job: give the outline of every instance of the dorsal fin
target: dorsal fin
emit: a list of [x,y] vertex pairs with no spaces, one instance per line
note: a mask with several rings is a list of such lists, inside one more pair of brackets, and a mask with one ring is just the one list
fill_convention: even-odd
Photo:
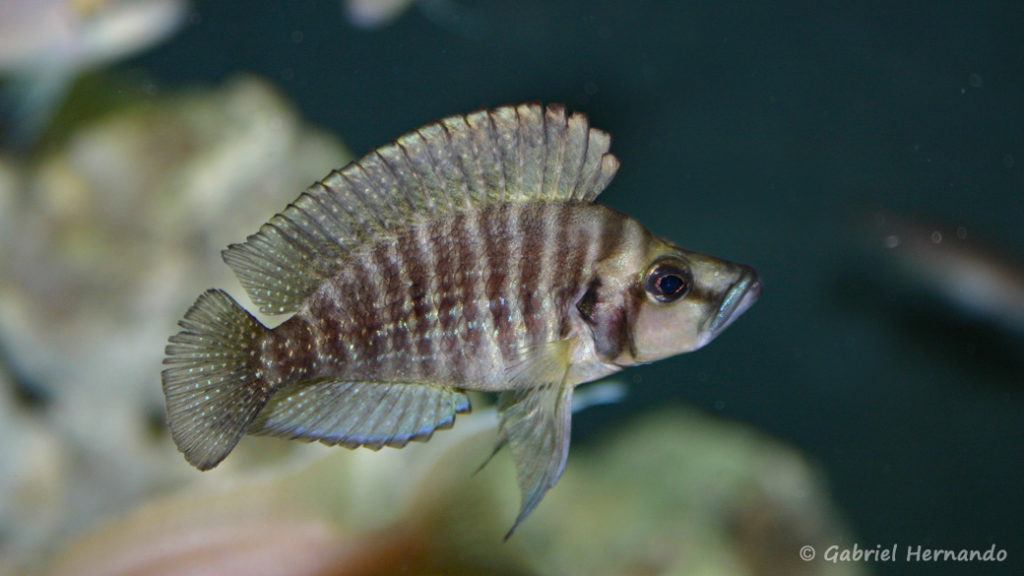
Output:
[[243,243],[230,245],[222,254],[262,313],[292,313],[325,280],[346,263],[352,250],[387,237],[417,221],[494,202],[592,202],[610,182],[619,166],[616,158],[607,152],[611,141],[607,133],[589,127],[587,117],[577,113],[567,117],[564,106],[529,103],[449,117],[402,136],[395,142],[377,149],[306,190],[300,197]]

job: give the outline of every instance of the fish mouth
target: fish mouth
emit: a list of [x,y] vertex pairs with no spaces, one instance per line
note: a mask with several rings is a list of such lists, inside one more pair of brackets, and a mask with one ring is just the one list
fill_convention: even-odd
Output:
[[722,299],[715,314],[706,321],[705,328],[712,339],[726,328],[737,318],[757,301],[761,293],[762,287],[759,277],[754,269],[748,267],[744,267],[738,280],[731,286]]

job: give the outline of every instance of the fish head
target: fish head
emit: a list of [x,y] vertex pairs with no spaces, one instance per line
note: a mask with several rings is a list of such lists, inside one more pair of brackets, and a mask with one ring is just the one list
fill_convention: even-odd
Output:
[[761,281],[753,268],[683,249],[652,237],[647,252],[632,283],[632,304],[628,322],[628,343],[614,363],[621,365],[640,364],[699,349],[711,341],[757,301],[761,291]]

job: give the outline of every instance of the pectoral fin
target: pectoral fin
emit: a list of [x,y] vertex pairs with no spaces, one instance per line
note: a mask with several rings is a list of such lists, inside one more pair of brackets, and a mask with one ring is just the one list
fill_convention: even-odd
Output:
[[564,383],[568,367],[569,341],[548,343],[527,356],[527,360],[510,374],[510,380],[517,388],[500,394],[498,404],[501,417],[497,449],[507,444],[517,468],[517,480],[522,496],[521,508],[514,524],[505,536],[507,540],[539,503],[548,490],[556,484],[565,467],[570,442],[572,393],[573,387]]

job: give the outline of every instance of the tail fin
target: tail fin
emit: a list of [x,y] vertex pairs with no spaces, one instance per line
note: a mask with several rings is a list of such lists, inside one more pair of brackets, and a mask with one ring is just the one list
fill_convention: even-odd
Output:
[[170,338],[164,362],[167,367],[162,373],[163,390],[166,398],[167,418],[172,437],[187,461],[202,471],[218,465],[236,445],[267,401],[271,392],[256,376],[253,352],[258,338],[268,330],[223,291],[209,290],[200,296],[179,324],[184,330]]

